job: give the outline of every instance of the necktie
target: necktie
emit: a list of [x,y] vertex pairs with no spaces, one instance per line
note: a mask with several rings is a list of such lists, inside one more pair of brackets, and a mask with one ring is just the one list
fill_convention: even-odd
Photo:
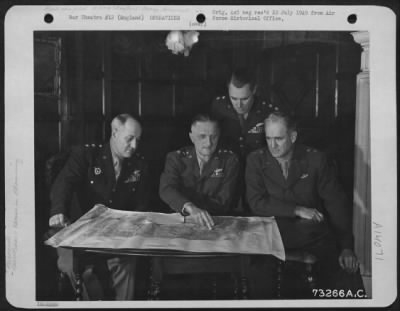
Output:
[[243,114],[238,114],[238,119],[239,117],[240,126],[243,133],[245,130],[245,119]]
[[283,175],[286,180],[288,176],[289,162],[290,161],[283,161],[282,163],[281,161],[281,166]]
[[114,167],[116,180],[118,180],[121,170],[121,161],[117,159],[115,159],[114,162]]
[[200,170],[199,171],[201,176],[204,167],[205,161],[204,161],[200,159],[199,160],[199,168]]

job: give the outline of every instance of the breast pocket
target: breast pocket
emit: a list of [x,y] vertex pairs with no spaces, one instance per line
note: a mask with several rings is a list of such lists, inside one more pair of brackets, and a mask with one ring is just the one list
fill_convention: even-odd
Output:
[[317,187],[311,175],[309,175],[306,173],[299,178],[293,188],[294,192],[297,197],[301,198],[302,201],[311,201],[316,197],[317,193],[316,194]]
[[102,167],[98,166],[93,166],[95,167],[90,167],[88,171],[88,181],[89,187],[94,188],[94,189],[99,188],[103,189],[105,184],[105,180],[104,171]]

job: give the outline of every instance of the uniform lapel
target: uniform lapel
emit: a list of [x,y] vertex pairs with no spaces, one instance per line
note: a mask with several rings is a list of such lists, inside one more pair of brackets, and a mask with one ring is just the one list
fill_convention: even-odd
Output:
[[218,168],[219,164],[218,150],[216,150],[211,158],[205,165],[203,169],[203,171],[201,175],[201,178],[208,177],[210,177],[217,168]]
[[122,165],[120,175],[118,179],[118,182],[121,182],[127,179],[129,171],[128,167],[129,168],[132,164],[130,163],[131,161],[131,159],[124,159],[124,162],[123,160]]
[[100,154],[102,163],[105,171],[105,177],[108,184],[111,180],[114,185],[116,181],[115,178],[115,174],[111,150],[109,143],[108,143],[103,146]]
[[248,114],[248,116],[245,123],[246,125],[246,132],[250,130],[248,126],[250,124],[254,124],[256,123],[252,120],[257,118],[258,104],[257,100],[255,97],[253,105],[250,110]]
[[307,171],[306,165],[304,162],[304,150],[299,146],[298,148],[296,145],[293,155],[289,169],[289,172],[287,182],[288,187],[290,187],[300,179],[302,175],[306,173]]
[[264,160],[263,165],[263,170],[267,177],[275,183],[281,186],[282,187],[286,187],[286,181],[282,173],[281,169],[277,160],[271,156],[268,150],[266,149],[265,155],[267,155],[262,159]]
[[187,154],[186,160],[188,164],[189,168],[189,171],[193,172],[194,176],[197,178],[201,177],[200,176],[200,169],[196,154],[195,149],[196,148],[192,147],[188,150],[188,156]]
[[262,130],[264,126],[263,124],[263,120],[261,117],[261,107],[260,103],[257,98],[255,98],[254,103],[249,113],[245,123],[245,129],[246,133],[256,133],[260,130],[259,126],[262,126]]

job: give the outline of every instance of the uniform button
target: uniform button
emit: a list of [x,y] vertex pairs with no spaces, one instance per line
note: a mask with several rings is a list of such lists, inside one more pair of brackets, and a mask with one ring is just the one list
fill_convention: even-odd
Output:
[[112,203],[112,200],[110,198],[109,203]]
[[113,187],[112,192],[115,192],[117,190],[114,188]]
[[243,137],[239,137],[239,140],[243,141],[241,140],[245,139]]
[[136,189],[134,188],[132,188],[133,193]]
[[89,182],[92,184],[95,182],[92,180]]
[[240,148],[244,148],[244,145],[240,145]]

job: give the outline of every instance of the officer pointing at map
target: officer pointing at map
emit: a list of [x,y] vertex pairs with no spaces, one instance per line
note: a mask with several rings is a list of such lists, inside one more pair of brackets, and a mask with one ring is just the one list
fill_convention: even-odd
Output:
[[173,152],[169,153],[166,158],[165,167],[160,179],[160,184],[159,193],[162,200],[166,203],[174,210],[181,213],[193,222],[212,229],[214,222],[212,218],[213,215],[227,215],[230,209],[230,205],[236,188],[239,164],[237,156],[230,150],[217,148],[219,137],[219,128],[216,120],[207,115],[200,114],[195,117],[191,124],[191,131],[189,135],[194,146],[185,147]]

